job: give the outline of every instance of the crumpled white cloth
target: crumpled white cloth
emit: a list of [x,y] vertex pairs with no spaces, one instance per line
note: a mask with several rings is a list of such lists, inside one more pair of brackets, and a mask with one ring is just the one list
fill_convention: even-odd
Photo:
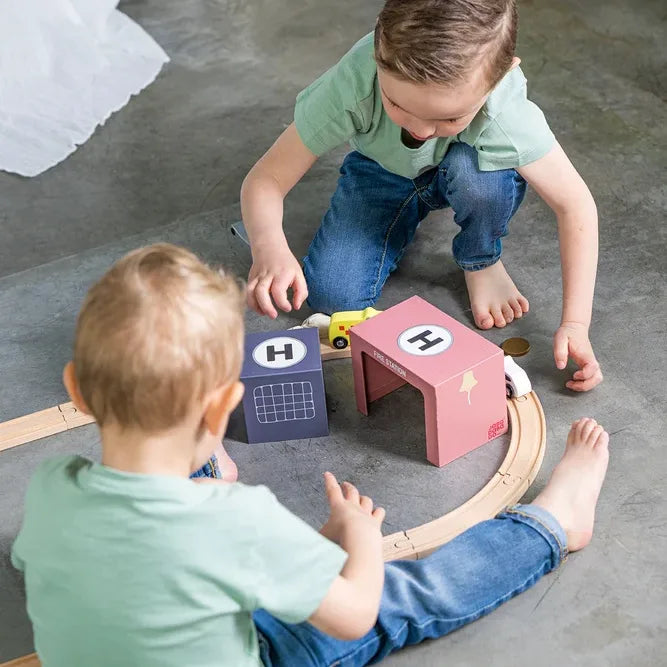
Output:
[[120,109],[136,94],[153,81],[168,58],[165,52],[140,26],[116,9],[119,0],[3,0],[0,4],[0,169],[26,176],[35,176],[63,160],[90,137],[98,125],[103,124],[112,113]]

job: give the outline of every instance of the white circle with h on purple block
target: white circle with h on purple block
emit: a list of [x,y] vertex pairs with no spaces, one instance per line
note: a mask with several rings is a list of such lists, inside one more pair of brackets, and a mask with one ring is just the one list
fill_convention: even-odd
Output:
[[453,336],[449,330],[439,325],[425,324],[411,327],[402,332],[399,336],[397,340],[398,347],[405,352],[417,356],[433,356],[441,353],[447,350],[453,344]]
[[282,336],[272,338],[268,339],[258,344],[254,349],[252,355],[254,361],[260,366],[271,369],[281,369],[293,366],[299,363],[306,357],[307,351],[307,347],[304,342],[294,337]]

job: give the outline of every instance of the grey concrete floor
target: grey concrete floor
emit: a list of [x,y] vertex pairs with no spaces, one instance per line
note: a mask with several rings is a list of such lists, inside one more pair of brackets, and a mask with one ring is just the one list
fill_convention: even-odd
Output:
[[[544,466],[527,498],[535,496],[559,457],[570,420],[593,414],[612,433],[610,470],[600,501],[594,543],[532,589],[487,617],[445,638],[393,656],[386,665],[667,665],[667,508],[664,479],[666,298],[665,179],[667,172],[666,44],[664,3],[656,0],[589,2],[520,1],[521,29],[519,48],[533,99],[544,109],[553,129],[594,193],[600,211],[601,253],[592,338],[606,381],[592,393],[574,396],[562,388],[565,376],[553,367],[550,341],[560,313],[560,275],[554,219],[543,203],[530,193],[512,224],[504,255],[507,267],[532,304],[529,316],[506,330],[485,333],[495,343],[510,335],[524,335],[533,346],[523,363],[546,409],[549,439]],[[380,3],[313,0],[208,0],[186,3],[173,0],[132,0],[120,6],[149,30],[173,58],[157,81],[103,127],[67,161],[34,180],[0,175],[0,421],[49,406],[66,399],[58,377],[70,350],[75,313],[89,283],[127,249],[159,238],[181,243],[243,275],[250,265],[246,251],[229,237],[228,224],[238,218],[238,192],[243,175],[291,119],[294,95],[371,27]],[[457,505],[483,485],[504,453],[504,440],[437,471],[422,459],[423,431],[418,395],[406,388],[378,403],[369,419],[358,415],[350,401],[351,381],[347,362],[334,362],[325,369],[332,435],[312,445],[301,441],[249,447],[240,442],[240,416],[232,421],[229,448],[247,482],[266,482],[291,509],[315,525],[325,515],[318,474],[329,466],[367,490],[388,508],[388,530],[411,527]],[[19,524],[26,478],[41,458],[63,450],[95,455],[98,443],[92,426],[0,454],[0,661],[26,653],[32,648],[19,579],[8,564],[8,550]],[[430,217],[378,304],[384,308],[416,292],[463,322],[471,323],[463,283],[448,250],[454,228],[448,213]],[[342,150],[320,160],[287,201],[286,226],[295,251],[303,252],[333,191]],[[276,324],[248,315],[249,330],[293,325],[301,316],[283,316]]]

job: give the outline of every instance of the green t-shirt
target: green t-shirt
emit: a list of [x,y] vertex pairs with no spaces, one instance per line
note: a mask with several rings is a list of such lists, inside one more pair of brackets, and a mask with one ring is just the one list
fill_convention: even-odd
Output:
[[497,85],[468,127],[454,138],[432,138],[413,150],[401,142],[401,128],[394,124],[387,115],[382,104],[371,33],[360,40],[341,60],[298,95],[294,115],[297,132],[310,151],[319,156],[348,141],[354,149],[377,162],[387,170],[407,178],[414,178],[422,172],[439,164],[452,141],[464,142],[477,150],[480,170],[489,171],[520,167],[543,157],[553,147],[554,137],[540,109],[527,99],[526,80],[519,67],[510,71]]
[[266,488],[234,484],[201,484],[175,477],[123,473],[78,457],[59,457],[41,465],[31,481],[27,495],[23,526],[13,548],[12,563],[24,572],[29,616],[33,624],[36,648],[45,667],[256,667],[261,664],[251,611],[261,607],[287,622],[302,622],[316,610],[345,561],[346,553],[284,508]]

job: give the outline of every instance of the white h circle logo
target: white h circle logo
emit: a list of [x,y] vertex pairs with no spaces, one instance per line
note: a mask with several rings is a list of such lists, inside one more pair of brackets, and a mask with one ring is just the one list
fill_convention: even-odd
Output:
[[431,356],[439,354],[448,349],[453,344],[453,337],[450,331],[438,325],[425,324],[411,327],[400,334],[398,338],[397,343],[400,349],[410,354],[417,356]]
[[274,338],[268,339],[258,344],[254,349],[252,355],[254,362],[261,366],[272,369],[277,369],[286,368],[300,363],[305,357],[307,353],[307,347],[302,341],[296,338],[285,336],[280,336]]

